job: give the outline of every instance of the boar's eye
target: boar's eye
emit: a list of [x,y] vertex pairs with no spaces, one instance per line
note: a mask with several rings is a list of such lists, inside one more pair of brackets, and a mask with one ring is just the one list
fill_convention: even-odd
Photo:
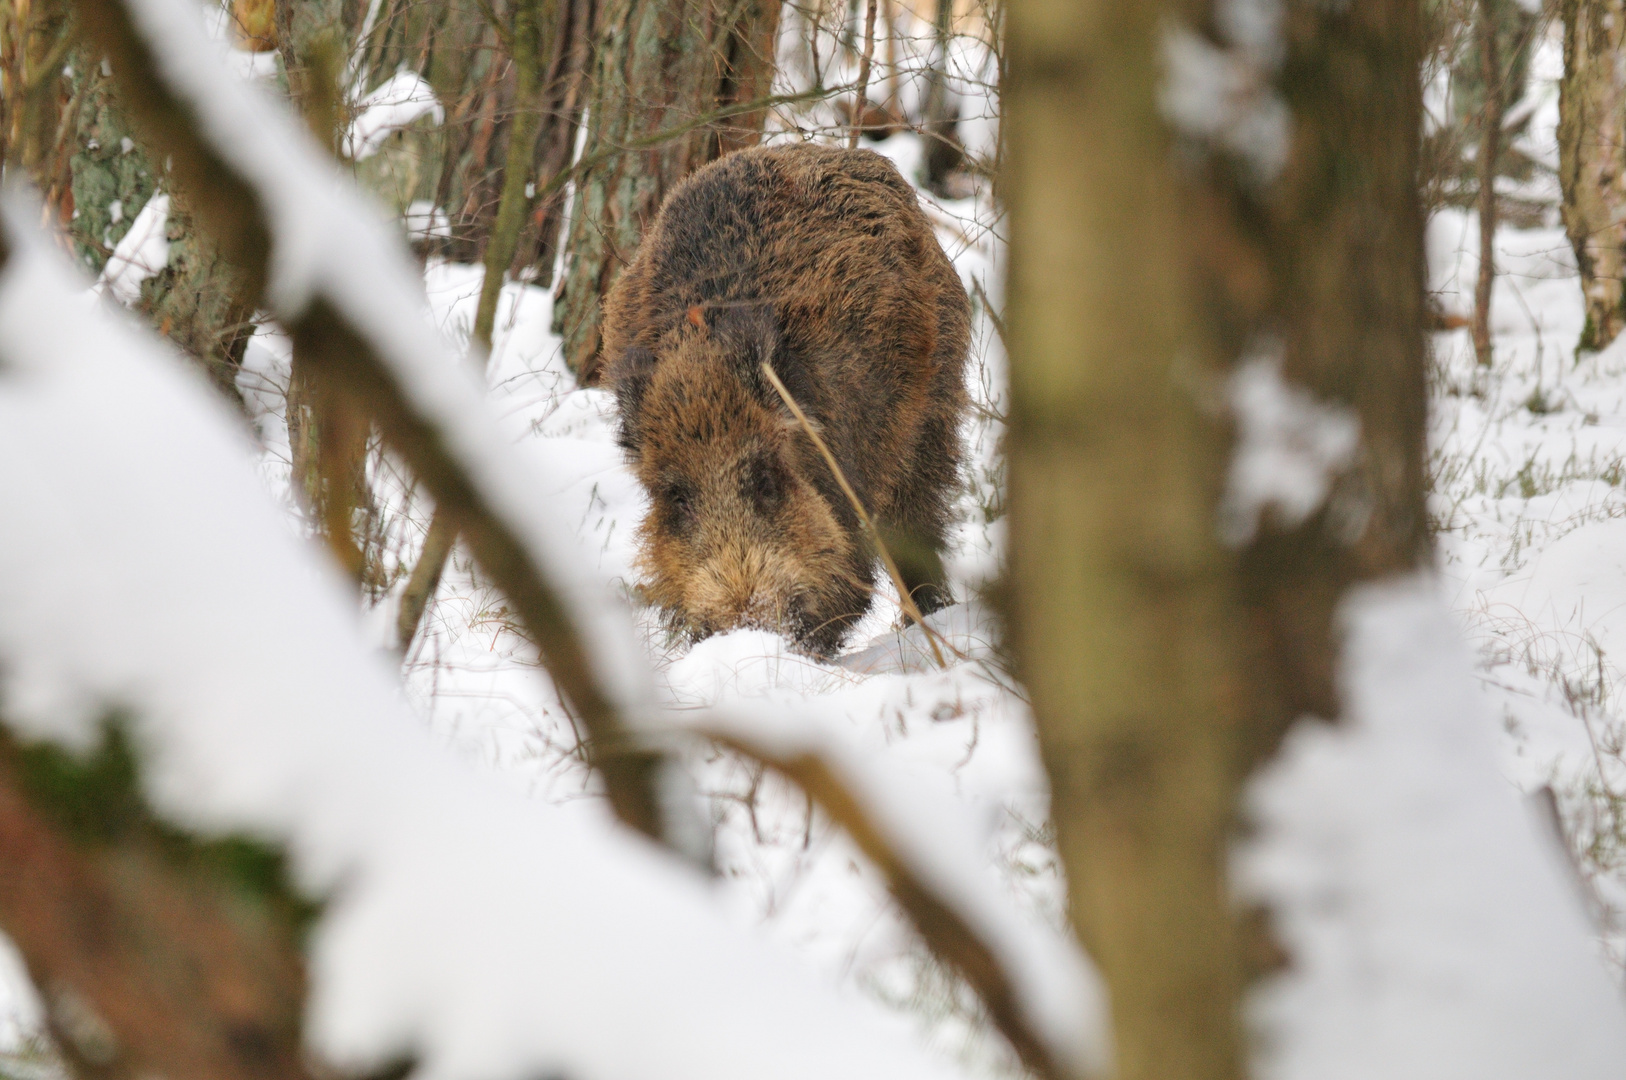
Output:
[[744,495],[760,514],[770,514],[778,509],[783,500],[787,483],[781,464],[775,459],[767,457],[758,457],[751,462],[744,479]]
[[693,523],[695,515],[695,499],[693,487],[684,481],[666,483],[659,492],[658,502],[664,521],[669,529],[679,533],[686,532]]

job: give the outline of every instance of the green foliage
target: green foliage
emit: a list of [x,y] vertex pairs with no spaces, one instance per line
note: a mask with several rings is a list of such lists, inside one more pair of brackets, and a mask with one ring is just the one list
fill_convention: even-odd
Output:
[[151,811],[139,781],[138,753],[126,715],[112,712],[103,723],[103,740],[93,753],[79,756],[51,743],[18,745],[0,733],[0,753],[8,749],[17,765],[20,783],[32,806],[50,818],[74,843],[97,849],[132,846],[150,850],[183,875],[227,891],[238,900],[282,920],[301,932],[310,925],[320,908],[291,889],[283,852],[259,839],[238,835],[203,840],[161,820]]

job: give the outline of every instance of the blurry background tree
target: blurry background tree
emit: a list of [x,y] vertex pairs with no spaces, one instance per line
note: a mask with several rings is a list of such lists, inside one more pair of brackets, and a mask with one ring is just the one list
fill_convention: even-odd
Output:
[[1495,268],[1493,237],[1503,216],[1526,226],[1540,221],[1547,207],[1497,191],[1498,179],[1524,184],[1543,166],[1512,145],[1531,120],[1534,110],[1522,108],[1529,79],[1529,63],[1534,44],[1546,27],[1546,19],[1523,0],[1429,0],[1423,6],[1425,84],[1433,91],[1421,150],[1420,183],[1427,212],[1449,205],[1474,209],[1478,214],[1481,249],[1490,255],[1480,260],[1469,324],[1480,364],[1492,362],[1489,323]]
[[563,337],[567,365],[589,383],[597,378],[599,303],[630,259],[645,227],[653,219],[666,193],[689,172],[731,150],[758,142],[768,110],[755,102],[767,94],[772,81],[781,0],[605,0],[597,35],[585,152],[592,163],[576,177],[564,272],[555,294],[554,331]]
[[1621,62],[1626,43],[1626,4],[1618,0],[1561,0],[1560,10],[1564,25],[1564,75],[1561,83],[1559,139],[1563,221],[1579,264],[1587,319],[1577,351],[1595,351],[1610,345],[1626,323],[1626,67]]

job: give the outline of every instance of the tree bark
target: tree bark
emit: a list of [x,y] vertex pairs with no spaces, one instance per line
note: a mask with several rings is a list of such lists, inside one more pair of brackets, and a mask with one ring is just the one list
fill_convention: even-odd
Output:
[[[780,0],[608,0],[602,7],[590,97],[586,154],[600,153],[726,107],[765,97],[774,73],[773,45],[779,17]],[[554,331],[563,337],[566,361],[585,383],[597,381],[600,303],[624,266],[630,262],[643,231],[672,187],[696,168],[730,150],[754,144],[759,139],[766,110],[736,115],[644,149],[614,154],[576,178],[564,275],[555,294]]]
[[[1243,1075],[1240,1000],[1248,979],[1281,957],[1267,936],[1233,913],[1223,866],[1240,787],[1299,715],[1339,716],[1334,612],[1352,583],[1413,569],[1425,562],[1423,252],[1416,179],[1421,110],[1417,0],[1284,4],[1280,39],[1254,53],[1223,38],[1209,5],[1015,0],[1010,4],[1005,122],[1011,243],[1007,339],[1011,360],[1009,620],[1013,653],[1030,692],[1053,790],[1052,813],[1068,877],[1071,919],[1109,984],[1122,1080],[1218,1080]],[[1253,535],[1221,545],[1217,513],[1227,474],[1227,438],[1212,403],[1229,369],[1257,358],[1276,365],[1285,382],[1360,420],[1361,442],[1321,508],[1300,522],[1266,512]],[[1164,122],[1165,33],[1180,30],[1254,68],[1265,97],[1225,108],[1279,110],[1286,136],[1280,156],[1239,148],[1224,132]]]
[[[571,165],[585,102],[586,83],[593,53],[596,0],[562,0],[546,76],[542,109],[544,126],[537,143],[533,172],[539,188],[544,180],[558,175]],[[530,266],[537,284],[545,287],[553,284],[554,266],[559,250],[559,236],[564,217],[566,193],[563,189],[535,197],[529,207],[526,229],[514,267]]]
[[[1290,6],[1287,60],[1280,79],[1282,97],[1293,115],[1290,153],[1263,228],[1249,228],[1249,203],[1233,201],[1225,246],[1260,254],[1207,265],[1215,296],[1234,301],[1231,311],[1248,318],[1227,323],[1232,340],[1273,338],[1282,342],[1282,377],[1324,404],[1348,410],[1360,423],[1360,446],[1351,467],[1338,476],[1322,509],[1294,527],[1271,521],[1243,552],[1243,582],[1264,689],[1245,750],[1245,766],[1269,758],[1289,724],[1307,713],[1334,719],[1341,711],[1335,684],[1338,647],[1333,622],[1340,597],[1352,584],[1425,566],[1431,557],[1426,508],[1426,371],[1423,221],[1416,184],[1421,122],[1419,0],[1374,0],[1336,12],[1307,2]],[[1265,291],[1254,304],[1245,303],[1256,266],[1264,271]]]
[[1240,1077],[1241,1047],[1236,1013],[1241,977],[1219,859],[1234,794],[1232,746],[1246,709],[1232,562],[1219,545],[1214,519],[1224,456],[1223,432],[1191,393],[1213,366],[1214,351],[1193,315],[1180,197],[1158,104],[1160,5],[1098,0],[1012,0],[1009,11],[1009,81],[1004,95],[1011,247],[1007,318],[1012,398],[1009,440],[1011,645],[1036,714],[1074,926],[1106,979],[1113,1007],[1119,1080]]
[[1626,323],[1626,70],[1619,61],[1626,46],[1626,0],[1563,0],[1560,13],[1564,22],[1564,74],[1560,84],[1560,176],[1562,191],[1562,217],[1580,269],[1586,317],[1577,351],[1595,351],[1610,345]]

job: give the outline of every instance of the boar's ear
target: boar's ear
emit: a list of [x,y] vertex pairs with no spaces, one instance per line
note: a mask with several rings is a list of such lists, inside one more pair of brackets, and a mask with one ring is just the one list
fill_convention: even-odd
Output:
[[640,442],[639,419],[643,397],[656,363],[656,356],[650,349],[632,345],[626,349],[609,364],[603,379],[616,393],[620,421],[619,444],[627,450],[636,450]]
[[775,362],[781,338],[779,322],[771,302],[746,302],[719,305],[709,308],[706,314],[708,331],[738,353],[744,370],[756,372],[763,362]]

